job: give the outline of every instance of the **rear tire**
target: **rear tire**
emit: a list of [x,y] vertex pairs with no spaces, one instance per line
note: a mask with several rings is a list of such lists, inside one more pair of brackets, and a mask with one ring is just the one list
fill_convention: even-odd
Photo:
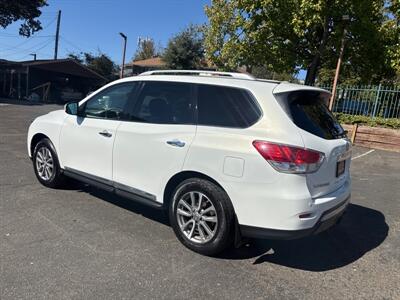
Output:
[[34,171],[37,178],[41,184],[47,187],[52,188],[59,188],[65,184],[65,177],[62,173],[59,163],[58,158],[53,145],[49,139],[45,138],[37,143],[34,149],[32,158]]
[[173,193],[169,208],[169,217],[171,225],[177,237],[187,248],[204,255],[216,255],[232,245],[234,233],[234,213],[232,205],[228,196],[222,188],[211,182],[200,178],[190,178],[179,184]]

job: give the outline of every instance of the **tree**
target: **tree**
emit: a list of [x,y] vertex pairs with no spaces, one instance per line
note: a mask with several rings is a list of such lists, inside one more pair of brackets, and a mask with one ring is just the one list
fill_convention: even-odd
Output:
[[70,59],[71,59],[81,64],[85,64],[84,63],[83,53],[82,52],[80,53],[71,53],[67,54],[67,58]]
[[234,71],[240,66],[246,66],[247,70],[251,72],[253,67],[258,66],[262,66],[267,68],[272,72],[280,73],[285,72],[292,73],[296,65],[293,47],[294,33],[286,24],[291,15],[291,8],[285,9],[284,1],[246,1],[234,0],[230,1],[220,0],[213,0],[211,6],[206,6],[206,13],[209,19],[209,24],[205,31],[205,41],[206,55],[207,59],[213,62],[218,68],[229,71]]
[[0,26],[4,28],[4,29],[14,22],[19,21],[23,22],[20,26],[19,30],[19,34],[22,36],[28,37],[32,34],[42,29],[41,22],[37,19],[41,14],[40,8],[47,6],[46,0],[28,0],[30,1],[22,0],[0,0]]
[[101,75],[106,78],[110,81],[118,78],[118,73],[119,69],[118,65],[111,60],[109,56],[99,51],[98,55],[87,52],[82,52],[77,54],[73,53],[68,54],[67,57],[76,61],[84,65],[90,69]]
[[[209,25],[206,30],[205,37],[206,57],[222,69],[235,69],[239,66],[247,66],[250,71],[253,66],[267,66],[271,71],[279,73],[294,73],[301,69],[307,69],[306,84],[314,84],[321,67],[331,70],[335,68],[345,26],[347,30],[343,71],[349,74],[357,74],[363,81],[372,80],[379,81],[384,63],[384,42],[380,31],[384,18],[383,10],[385,6],[385,0],[317,0],[313,1],[303,0],[214,0],[211,6],[206,7],[206,13],[209,19]],[[347,23],[343,20],[343,15],[349,15],[350,19]]]
[[392,77],[392,82],[396,83],[400,83],[400,1],[394,2],[386,4],[385,15],[385,21],[382,26],[381,31],[384,40],[385,50],[385,64],[386,68],[384,69],[386,77]]
[[287,73],[278,73],[270,71],[268,67],[264,66],[254,66],[251,70],[251,74],[257,78],[265,79],[269,79],[283,81],[288,81],[297,83],[298,79],[293,76],[293,74]]
[[166,48],[163,55],[163,59],[165,62],[168,68],[175,69],[195,69],[200,68],[204,55],[202,28],[197,26],[191,25],[170,39]]
[[140,39],[139,42],[138,48],[133,58],[133,60],[141,60],[150,58],[155,57],[159,54],[157,50],[153,39],[145,38],[147,39]]

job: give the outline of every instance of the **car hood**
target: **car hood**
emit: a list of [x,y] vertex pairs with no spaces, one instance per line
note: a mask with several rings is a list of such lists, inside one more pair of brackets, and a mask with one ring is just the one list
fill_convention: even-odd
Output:
[[65,117],[65,113],[64,110],[54,110],[56,111],[52,111],[44,115],[38,117],[36,120],[55,119],[63,118]]

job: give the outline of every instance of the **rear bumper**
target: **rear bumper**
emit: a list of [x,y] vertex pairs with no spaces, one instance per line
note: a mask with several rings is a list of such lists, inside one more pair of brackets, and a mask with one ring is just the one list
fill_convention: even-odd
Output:
[[263,228],[243,225],[239,225],[242,237],[254,238],[267,239],[274,239],[287,240],[296,239],[315,234],[317,234],[326,230],[338,223],[345,212],[347,207],[350,202],[350,195],[346,199],[337,205],[325,211],[321,216],[314,226],[310,228],[297,230],[282,230]]

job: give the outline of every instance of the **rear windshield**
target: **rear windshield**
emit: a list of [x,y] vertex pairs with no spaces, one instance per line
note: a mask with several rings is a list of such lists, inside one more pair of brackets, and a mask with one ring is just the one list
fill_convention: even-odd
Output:
[[289,116],[298,127],[310,133],[325,139],[336,139],[345,137],[345,133],[343,129],[336,119],[328,109],[326,105],[326,98],[324,98],[322,93],[311,91],[297,91],[278,97],[279,102]]

